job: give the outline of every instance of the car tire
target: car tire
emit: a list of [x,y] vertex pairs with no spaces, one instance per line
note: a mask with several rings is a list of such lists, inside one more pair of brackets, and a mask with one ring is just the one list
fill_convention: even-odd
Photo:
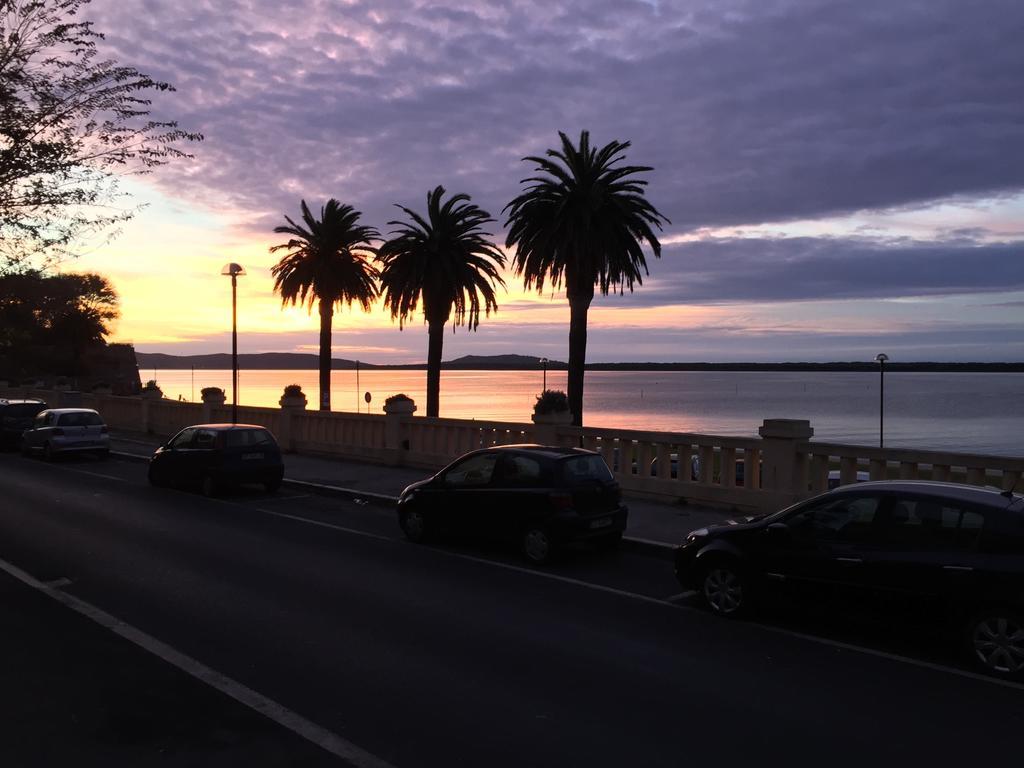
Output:
[[965,630],[965,641],[966,649],[973,664],[989,675],[1013,681],[1024,680],[1024,615],[1019,610],[997,606],[976,612],[968,621]]
[[200,489],[202,494],[207,497],[210,498],[217,496],[220,490],[220,484],[212,474],[206,474],[201,481]]
[[716,557],[701,568],[699,583],[699,592],[702,602],[709,611],[720,616],[732,618],[746,615],[749,611],[751,599],[749,581],[736,559],[725,557]]
[[521,541],[522,552],[527,561],[535,565],[545,565],[551,563],[556,557],[558,553],[557,545],[546,528],[539,526],[530,526],[524,530]]
[[43,457],[44,461],[49,462],[54,461],[56,455],[52,449],[51,444],[48,442],[43,445]]
[[28,458],[32,457],[32,452],[30,447],[27,443],[23,441],[20,447],[20,452],[23,457]]
[[431,531],[427,518],[420,510],[413,509],[404,511],[399,514],[399,523],[402,530],[407,539],[414,543],[423,543],[429,540]]
[[617,533],[605,536],[597,540],[597,545],[601,550],[610,551],[617,549],[621,544],[623,539],[623,535],[622,531]]
[[158,469],[151,463],[149,466],[147,474],[148,481],[152,487],[165,487],[167,484],[167,480],[162,471]]
[[276,494],[282,484],[282,480],[279,478],[264,482],[263,484],[265,491],[269,494]]
[[101,461],[105,461],[109,459],[110,455],[110,451],[106,448],[95,453],[97,460]]

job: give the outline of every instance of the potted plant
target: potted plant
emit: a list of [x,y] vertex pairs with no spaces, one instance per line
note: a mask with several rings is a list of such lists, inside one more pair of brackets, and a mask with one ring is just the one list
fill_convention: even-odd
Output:
[[414,400],[403,393],[399,393],[386,398],[383,409],[386,414],[411,415],[417,410]]
[[545,390],[536,399],[534,406],[532,419],[535,424],[571,424],[572,418],[566,393],[558,390]]
[[162,391],[154,378],[146,382],[141,391],[141,397],[148,399],[161,399],[163,395]]
[[284,388],[282,397],[278,400],[281,407],[306,409],[307,403],[307,398],[299,384],[289,384]]
[[225,391],[221,388],[213,386],[201,388],[201,394],[202,402],[217,405],[224,405],[226,398]]

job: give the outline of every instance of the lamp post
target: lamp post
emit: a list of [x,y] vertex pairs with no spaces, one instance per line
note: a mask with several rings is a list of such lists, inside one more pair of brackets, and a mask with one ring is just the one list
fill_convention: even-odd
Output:
[[884,447],[884,366],[889,358],[885,353],[880,353],[875,357],[875,361],[879,363],[880,379],[879,434],[879,448]]
[[543,367],[543,383],[542,392],[547,390],[546,384],[546,380],[547,366],[549,361],[546,357],[542,357],[539,361]]
[[222,268],[221,275],[231,276],[232,298],[232,423],[237,423],[237,408],[238,400],[237,396],[238,384],[237,337],[237,277],[246,275],[244,268],[236,263],[229,263]]

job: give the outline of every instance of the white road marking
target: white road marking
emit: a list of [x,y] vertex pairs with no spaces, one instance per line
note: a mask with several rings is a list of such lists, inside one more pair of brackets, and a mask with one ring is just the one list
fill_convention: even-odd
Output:
[[[399,540],[396,538],[361,530],[342,526],[322,521],[307,518],[300,516],[253,507],[247,507],[247,508],[267,515],[284,518],[316,526],[335,530],[359,536],[386,541],[395,542]],[[237,506],[244,506],[239,503]]]
[[275,701],[186,655],[163,642],[87,602],[45,584],[12,564],[0,559],[0,569],[13,577],[120,636],[202,682],[218,690],[312,743],[360,768],[394,768],[390,764],[338,735],[314,723]]
[[60,469],[62,469],[68,472],[102,478],[124,483],[130,482],[128,479],[87,470],[77,469],[65,466]]
[[59,578],[55,579],[45,582],[46,586],[55,589],[60,589],[71,585],[72,581],[64,576]]
[[663,598],[667,602],[674,602],[689,599],[697,595],[696,590],[689,590]]
[[301,494],[303,495],[283,496],[277,496],[277,495],[265,498],[263,501],[290,501],[303,499],[311,497],[311,494]]

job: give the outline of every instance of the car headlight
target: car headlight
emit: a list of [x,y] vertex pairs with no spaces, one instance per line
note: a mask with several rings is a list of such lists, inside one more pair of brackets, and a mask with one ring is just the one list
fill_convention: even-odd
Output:
[[687,543],[693,542],[699,539],[707,537],[709,532],[708,528],[704,527],[690,532],[686,538]]

